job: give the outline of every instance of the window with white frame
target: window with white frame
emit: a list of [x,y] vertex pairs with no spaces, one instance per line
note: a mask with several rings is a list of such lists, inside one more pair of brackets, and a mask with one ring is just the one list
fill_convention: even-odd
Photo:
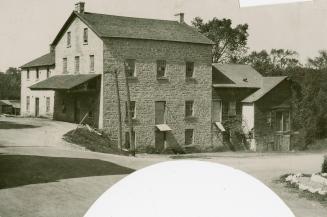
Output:
[[30,96],[27,96],[26,99],[26,111],[30,111]]
[[67,47],[71,47],[71,32],[67,32]]
[[66,74],[68,73],[67,66],[67,58],[63,58],[63,73]]
[[94,55],[90,55],[90,72],[94,72],[95,70],[95,59]]
[[80,69],[80,57],[79,56],[75,56],[75,74],[78,74]]
[[291,131],[290,130],[290,112],[288,111],[277,111],[276,114],[276,131],[285,132]]
[[88,43],[88,28],[84,28],[83,33],[83,43],[86,44]]
[[46,113],[49,113],[50,111],[50,97],[46,97]]

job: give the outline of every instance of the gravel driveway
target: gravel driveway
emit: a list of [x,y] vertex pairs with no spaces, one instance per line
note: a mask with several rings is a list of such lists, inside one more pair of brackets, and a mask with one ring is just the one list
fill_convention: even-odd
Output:
[[[87,151],[80,147],[66,142],[61,139],[63,134],[77,126],[73,124],[40,119],[18,118],[6,118],[0,117],[0,179],[0,208],[0,216],[53,217],[61,216],[74,217],[82,216],[96,199],[111,186],[134,170],[162,161],[172,160],[166,156],[140,155],[136,158],[99,153]],[[323,153],[272,153],[268,154],[248,153],[217,153],[213,154],[200,154],[192,156],[192,159],[216,162],[228,165],[242,170],[256,177],[267,185],[281,197],[290,207],[297,217],[327,217],[327,206],[305,198],[300,198],[298,194],[273,181],[283,174],[290,172],[303,172],[310,173],[319,171],[321,166]]]

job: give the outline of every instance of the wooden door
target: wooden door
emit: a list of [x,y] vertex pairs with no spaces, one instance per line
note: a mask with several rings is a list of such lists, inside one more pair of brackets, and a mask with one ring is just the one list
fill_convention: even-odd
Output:
[[166,133],[164,132],[162,132],[158,130],[156,130],[155,133],[155,145],[156,149],[160,152],[164,150],[165,146],[166,138]]
[[155,102],[155,124],[164,124],[165,122],[165,116],[166,102],[164,101],[159,101]]
[[35,117],[38,117],[39,115],[39,99],[37,96],[35,99]]

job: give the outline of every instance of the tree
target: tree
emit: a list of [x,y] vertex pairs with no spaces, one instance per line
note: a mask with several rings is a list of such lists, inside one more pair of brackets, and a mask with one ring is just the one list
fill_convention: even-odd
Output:
[[314,58],[309,58],[308,61],[308,65],[310,68],[319,69],[326,69],[327,67],[327,50],[322,50],[320,51],[319,52],[319,56],[318,56]]
[[214,18],[206,23],[204,23],[202,18],[196,17],[192,22],[192,24],[199,32],[203,34],[214,42],[213,51],[213,62],[218,63],[223,63],[238,62],[247,51],[247,40],[249,35],[247,31],[248,31],[248,24],[240,24],[233,28],[232,25],[232,21],[229,19],[225,19],[219,20],[218,18]]
[[243,59],[243,63],[249,64],[253,66],[257,71],[264,75],[281,75],[285,73],[286,69],[291,68],[295,68],[300,66],[300,62],[297,58],[297,52],[291,50],[279,49],[272,49],[269,54],[266,50],[259,51],[261,52],[254,51],[252,52]]
[[6,74],[10,74],[11,75],[20,73],[20,70],[14,67],[10,67],[6,70]]
[[17,68],[11,67],[6,71],[5,75],[4,73],[0,73],[0,99],[19,99],[20,97],[20,72]]

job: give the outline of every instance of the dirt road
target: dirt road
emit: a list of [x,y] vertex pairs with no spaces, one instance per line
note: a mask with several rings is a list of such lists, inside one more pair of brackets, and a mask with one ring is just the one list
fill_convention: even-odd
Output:
[[[172,159],[167,156],[140,155],[135,158],[91,152],[77,146],[64,142],[61,138],[64,133],[77,126],[73,124],[42,119],[8,118],[0,118],[0,216],[53,217],[61,216],[74,217],[82,216],[96,199],[106,190],[116,182],[135,170],[155,163]],[[323,153],[279,153],[269,154],[247,153],[217,153],[213,154],[199,154],[191,157],[192,159],[210,161],[225,164],[244,171],[254,176],[266,184],[284,200],[298,217],[327,217],[327,206],[305,198],[300,198],[298,194],[273,181],[281,175],[290,172],[301,172],[310,173],[320,171]]]

